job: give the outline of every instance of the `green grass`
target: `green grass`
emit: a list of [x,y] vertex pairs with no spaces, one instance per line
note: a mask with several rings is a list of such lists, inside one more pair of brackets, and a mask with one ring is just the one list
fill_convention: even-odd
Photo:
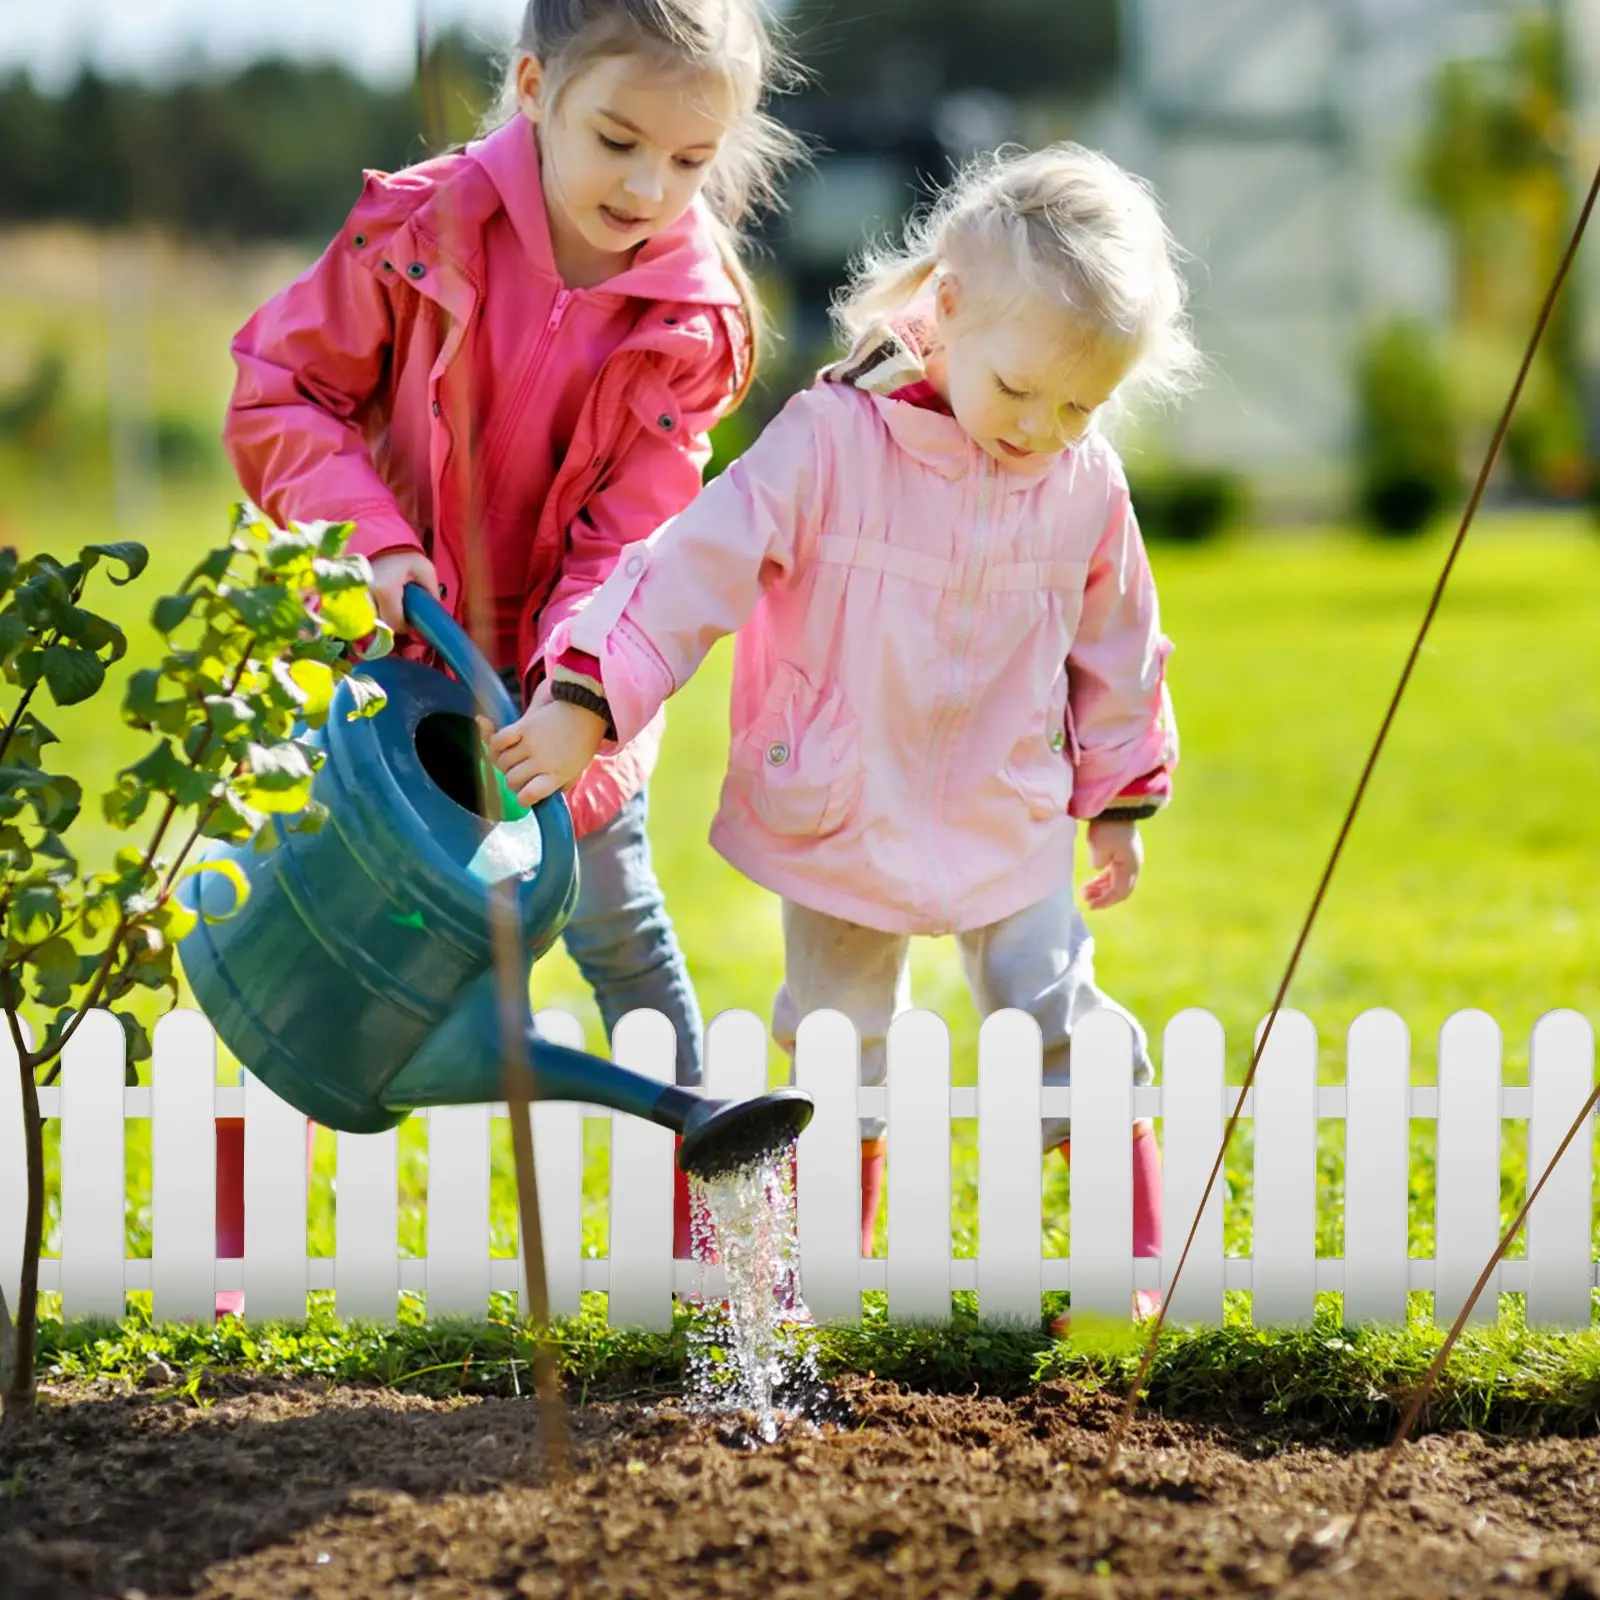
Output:
[[[1580,518],[1483,519],[1467,545],[1289,999],[1319,1026],[1323,1082],[1341,1082],[1344,1031],[1369,1006],[1394,1008],[1411,1028],[1414,1082],[1433,1082],[1438,1027],[1454,1010],[1482,1006],[1502,1025],[1508,1082],[1524,1080],[1530,1027],[1549,1008],[1600,1011],[1600,928],[1594,915],[1600,821],[1586,791],[1600,750],[1600,633],[1591,626],[1600,541]],[[1146,827],[1146,874],[1133,900],[1096,920],[1101,981],[1159,1033],[1167,1018],[1191,1004],[1216,1012],[1227,1030],[1230,1080],[1238,1081],[1439,568],[1445,536],[1390,547],[1336,534],[1244,537],[1208,548],[1155,551],[1184,753],[1173,809]],[[675,705],[651,804],[655,858],[708,1017],[730,1007],[766,1012],[782,965],[776,903],[716,858],[705,842],[724,767],[729,646],[723,644]],[[130,630],[135,661],[154,652],[148,609],[224,531],[231,486],[220,475],[166,486],[138,525],[112,529],[101,475],[33,471],[0,456],[0,539],[64,549],[113,533],[149,543],[153,568],[137,586],[98,597]],[[166,409],[201,418],[226,389],[225,337],[238,308],[206,304],[207,357],[160,319],[159,389]],[[94,794],[144,746],[106,698],[97,706],[46,714],[73,747],[70,766]],[[950,1022],[957,1082],[974,1081],[977,1021],[948,943],[923,942],[914,948],[915,999]],[[599,1018],[576,970],[558,949],[535,972],[533,1001],[574,1011],[601,1048]],[[1322,1125],[1318,1250],[1340,1253],[1343,1167],[1340,1125]],[[972,1124],[956,1125],[952,1223],[957,1253],[975,1249],[976,1149]],[[1411,1250],[1430,1253],[1433,1209],[1431,1127],[1419,1123],[1413,1132]],[[1228,1162],[1227,1249],[1249,1253],[1251,1143],[1246,1123]],[[423,1131],[402,1131],[402,1249],[422,1250]],[[129,1126],[130,1250],[148,1251],[148,1127]],[[311,1249],[332,1253],[332,1139],[322,1134],[315,1165]],[[496,1254],[510,1253],[515,1233],[508,1142],[499,1129],[493,1201]],[[588,1249],[604,1250],[604,1147],[590,1127]],[[1510,1126],[1502,1177],[1502,1210],[1508,1220],[1525,1186],[1522,1130]],[[85,863],[107,861],[117,841],[90,808],[75,837]],[[1066,1223],[1066,1177],[1055,1162],[1047,1168],[1046,1221]],[[1049,1227],[1045,1249],[1065,1253],[1065,1227]]]
[[[396,1325],[343,1324],[321,1309],[300,1325],[153,1327],[137,1315],[117,1324],[47,1322],[41,1330],[40,1380],[68,1386],[89,1382],[139,1385],[154,1398],[181,1399],[203,1408],[230,1387],[219,1377],[249,1375],[304,1384],[374,1384],[431,1396],[530,1394],[532,1343],[507,1297],[498,1297],[485,1322],[428,1321],[410,1296]],[[1325,1302],[1308,1329],[1263,1332],[1234,1313],[1222,1329],[1164,1331],[1143,1394],[1145,1407],[1170,1416],[1265,1425],[1277,1436],[1312,1430],[1325,1439],[1374,1444],[1390,1436],[1441,1342],[1441,1331],[1425,1325],[1351,1331]],[[1121,1395],[1136,1375],[1141,1346],[1053,1341],[1039,1329],[979,1322],[971,1294],[958,1294],[951,1324],[934,1327],[889,1323],[881,1295],[869,1295],[861,1323],[802,1331],[823,1380],[861,1373],[924,1391],[1013,1395],[1050,1380]],[[1502,1435],[1594,1434],[1600,1421],[1600,1335],[1560,1336],[1531,1333],[1510,1317],[1498,1329],[1472,1330],[1462,1338],[1419,1420],[1418,1432],[1474,1428]],[[680,1392],[688,1378],[694,1316],[680,1307],[668,1332],[609,1328],[600,1296],[588,1295],[581,1316],[557,1323],[551,1335],[567,1394],[575,1401],[656,1397]]]

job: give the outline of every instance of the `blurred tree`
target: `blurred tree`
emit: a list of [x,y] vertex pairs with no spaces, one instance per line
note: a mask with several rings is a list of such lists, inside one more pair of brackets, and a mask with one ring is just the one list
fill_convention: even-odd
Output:
[[[1420,193],[1446,230],[1451,247],[1456,325],[1469,341],[1482,342],[1511,327],[1520,340],[1557,268],[1574,214],[1569,145],[1571,132],[1568,50],[1561,16],[1554,8],[1518,18],[1507,50],[1497,58],[1447,62],[1435,79],[1418,167]],[[1581,493],[1587,478],[1581,409],[1582,379],[1575,282],[1569,281],[1547,330],[1530,388],[1507,446],[1512,467],[1524,481],[1561,494]]]
[[1079,98],[1108,87],[1121,61],[1120,0],[968,0],[875,0],[867,7],[854,0],[793,0],[785,15],[794,48],[822,90],[835,97],[887,95],[924,99],[961,89],[983,89],[1016,98]]

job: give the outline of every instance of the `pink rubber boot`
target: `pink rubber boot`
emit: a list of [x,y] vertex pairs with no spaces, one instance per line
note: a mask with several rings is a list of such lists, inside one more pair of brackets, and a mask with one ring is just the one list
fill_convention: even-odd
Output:
[[[1136,1258],[1160,1257],[1162,1251],[1162,1189],[1159,1147],[1151,1122],[1142,1119],[1133,1125],[1133,1253]],[[1136,1289],[1133,1296],[1133,1317],[1135,1322],[1143,1322],[1156,1315],[1160,1307],[1160,1295],[1154,1290]],[[1071,1312],[1057,1314],[1050,1324],[1050,1333],[1058,1338],[1070,1332]],[[1057,1147],[1066,1163],[1070,1166],[1071,1148],[1069,1139]]]
[[882,1196],[886,1150],[886,1136],[880,1136],[874,1140],[861,1140],[861,1252],[864,1257],[872,1256],[877,1218]]

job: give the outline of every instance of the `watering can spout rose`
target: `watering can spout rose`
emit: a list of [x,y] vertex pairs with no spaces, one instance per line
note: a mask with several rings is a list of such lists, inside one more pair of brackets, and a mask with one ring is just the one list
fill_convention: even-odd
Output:
[[[532,965],[553,944],[574,907],[578,872],[570,812],[559,793],[524,812],[482,750],[475,713],[501,727],[517,714],[504,686],[459,626],[426,590],[412,585],[405,595],[406,618],[452,674],[391,657],[362,669],[385,691],[386,704],[371,717],[351,718],[351,690],[342,684],[323,729],[309,736],[325,753],[311,793],[328,814],[320,830],[298,832],[275,816],[255,842],[212,844],[207,859],[230,868],[194,874],[181,891],[199,919],[178,949],[198,1005],[236,1057],[285,1101],[326,1127],[356,1133],[384,1131],[421,1107],[499,1100],[505,1059],[491,943],[490,901],[498,890],[513,899],[523,952],[522,994]],[[525,1005],[519,1049],[530,1099],[583,1101],[645,1118],[682,1136],[679,1165],[701,1176],[736,1168],[783,1147],[807,1125],[813,1109],[809,1096],[790,1088],[738,1103],[714,1101],[541,1038]]]

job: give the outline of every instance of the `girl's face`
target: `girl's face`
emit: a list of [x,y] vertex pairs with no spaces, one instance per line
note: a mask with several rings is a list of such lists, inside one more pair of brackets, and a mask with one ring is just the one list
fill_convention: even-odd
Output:
[[526,53],[517,64],[518,101],[524,115],[540,128],[546,204],[558,264],[567,280],[598,282],[624,269],[637,247],[679,220],[701,190],[726,134],[732,109],[727,87],[712,78],[663,74],[659,67],[637,54],[602,58],[563,86],[553,108],[546,102],[542,62]]
[[958,279],[948,275],[940,279],[936,300],[939,347],[928,357],[928,378],[950,405],[958,422],[979,447],[1002,464],[1035,462],[1042,456],[1055,455],[1082,436],[1096,411],[1110,399],[1133,365],[1137,350],[1102,340],[1089,342],[1072,358],[1064,359],[1062,313],[1046,306],[1031,306],[998,320],[958,319],[962,290]]

